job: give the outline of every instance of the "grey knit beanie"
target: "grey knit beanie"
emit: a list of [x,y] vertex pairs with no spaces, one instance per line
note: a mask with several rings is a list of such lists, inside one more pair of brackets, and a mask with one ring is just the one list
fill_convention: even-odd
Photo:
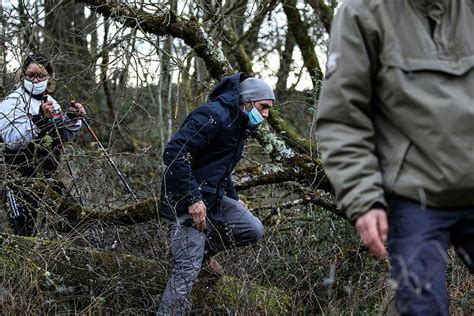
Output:
[[267,100],[275,100],[274,94],[272,89],[268,83],[261,79],[251,77],[244,80],[240,83],[240,90],[241,90],[240,94],[239,103],[244,103],[252,101]]

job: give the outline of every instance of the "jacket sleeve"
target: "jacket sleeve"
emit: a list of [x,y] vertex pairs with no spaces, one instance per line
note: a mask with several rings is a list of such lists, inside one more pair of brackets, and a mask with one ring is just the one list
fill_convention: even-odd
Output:
[[69,119],[68,116],[63,116],[63,120],[62,125],[59,131],[60,131],[62,141],[66,142],[71,140],[77,136],[82,125],[82,121],[81,120],[76,118],[72,119]]
[[171,139],[165,148],[163,156],[163,161],[165,165],[165,169],[163,182],[165,194],[170,198],[176,202],[186,201],[188,205],[203,199],[199,188],[200,184],[194,176],[192,170],[192,164],[193,158],[203,152],[209,145],[214,138],[221,125],[219,117],[208,108],[210,107],[202,106],[191,112],[181,127]]
[[[67,142],[73,139],[78,133],[82,125],[82,120],[75,118],[71,119],[66,115],[62,115],[54,119],[55,120],[42,118],[40,114],[32,116],[32,120],[35,124],[40,130],[40,132],[37,137],[40,138],[47,134],[51,135],[54,141],[53,146],[56,146],[60,144],[58,137],[57,138],[58,132],[62,142]],[[57,101],[49,95],[49,101],[52,101],[55,110],[61,112],[61,108]]]
[[[79,119],[75,117],[71,119],[67,115],[63,115],[61,118],[60,122],[58,124],[58,130],[61,136],[61,141],[66,142],[72,140],[79,132],[82,125],[82,121]],[[54,108],[60,111],[62,111],[61,110],[60,106],[56,100],[50,97],[50,98],[53,103]]]
[[[6,98],[0,105],[0,132],[3,140],[11,150],[19,150],[26,144],[44,136],[46,134],[53,130],[54,126],[50,119],[44,119],[40,114],[30,115],[26,111],[26,106],[20,94],[14,93]],[[57,122],[62,141],[67,141],[73,138],[79,131],[82,122],[79,120],[69,120],[61,119],[61,122]],[[55,108],[60,110],[60,106],[54,98],[49,97]]]
[[25,110],[25,106],[20,95],[15,93],[8,96],[0,105],[0,132],[3,140],[9,149],[17,150],[23,147],[27,143],[32,141],[37,137],[41,130],[29,117]]
[[347,1],[340,8],[332,26],[330,46],[325,80],[322,88],[317,119],[317,138],[324,162],[326,172],[334,188],[340,208],[346,212],[348,218],[353,222],[361,215],[369,210],[377,202],[386,206],[382,181],[382,177],[376,152],[374,137],[375,133],[372,118],[372,99],[375,75],[378,67],[378,43],[379,37],[373,17],[361,1]]
[[237,192],[234,186],[234,184],[231,178],[231,176],[229,176],[226,183],[225,188],[225,195],[230,198],[238,201],[239,199],[239,197]]

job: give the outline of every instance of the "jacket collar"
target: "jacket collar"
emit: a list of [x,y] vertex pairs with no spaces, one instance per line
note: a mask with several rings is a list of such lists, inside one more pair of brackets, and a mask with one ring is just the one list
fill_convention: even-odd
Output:
[[30,92],[23,86],[21,87],[23,91],[23,92],[35,99],[41,101],[43,100],[43,94],[35,95]]
[[448,9],[450,0],[411,0],[411,2],[414,8],[421,13],[426,16],[429,16],[434,17],[443,15]]

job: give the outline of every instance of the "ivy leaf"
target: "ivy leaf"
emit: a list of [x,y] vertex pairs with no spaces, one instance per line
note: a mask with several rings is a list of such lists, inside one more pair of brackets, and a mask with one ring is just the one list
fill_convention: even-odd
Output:
[[48,135],[43,136],[42,140],[42,144],[46,146],[51,146],[53,143],[53,138],[51,136],[47,134]]

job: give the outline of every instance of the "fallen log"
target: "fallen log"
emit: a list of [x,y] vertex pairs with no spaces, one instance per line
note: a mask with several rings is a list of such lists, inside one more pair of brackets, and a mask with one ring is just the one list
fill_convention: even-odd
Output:
[[304,155],[297,155],[283,159],[281,163],[275,164],[263,164],[255,166],[240,168],[234,173],[233,178],[236,190],[243,190],[262,185],[281,183],[291,181],[303,183],[316,189],[323,190],[327,192],[332,192],[332,188],[325,173],[321,162],[311,157]]
[[[135,204],[126,205],[120,208],[103,210],[84,207],[74,201],[63,196],[54,191],[48,182],[35,179],[23,181],[23,186],[29,186],[32,192],[41,192],[41,196],[45,197],[45,203],[49,213],[59,214],[66,219],[69,227],[76,227],[97,221],[105,224],[126,225],[131,225],[158,219],[159,199],[155,198],[148,199]],[[277,165],[263,165],[239,169],[233,176],[235,186],[238,191],[261,185],[281,183],[291,181],[301,182],[327,192],[331,187],[320,165],[311,158],[304,159],[304,156],[295,156],[285,161],[285,166]],[[336,206],[324,199],[320,198],[320,194],[314,193],[319,198],[312,198],[307,193],[304,198],[305,204],[316,205],[337,213]],[[294,165],[292,168],[286,167],[290,164]]]
[[[70,239],[66,241],[54,241],[8,235],[3,233],[0,236],[1,253],[0,258],[0,266],[2,273],[2,280],[10,280],[9,284],[23,284],[31,287],[32,282],[38,283],[35,289],[37,300],[50,300],[75,301],[74,306],[89,306],[93,302],[101,302],[95,311],[118,312],[128,308],[139,308],[143,311],[152,311],[155,307],[158,296],[165,288],[169,269],[167,257],[157,261],[114,252],[76,246]],[[266,314],[281,314],[290,312],[291,299],[288,294],[276,288],[260,286],[254,282],[244,281],[236,277],[225,275],[211,283],[207,282],[205,288],[195,285],[192,295],[196,302],[210,306],[215,310],[222,308],[233,310],[244,310],[248,312],[262,312]],[[7,313],[16,311],[14,302],[8,304],[13,310],[1,310]]]

